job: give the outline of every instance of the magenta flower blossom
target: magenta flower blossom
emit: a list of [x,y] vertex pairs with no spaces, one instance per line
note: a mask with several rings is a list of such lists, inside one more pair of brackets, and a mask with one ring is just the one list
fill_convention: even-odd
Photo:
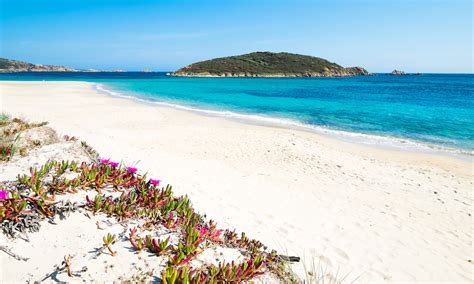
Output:
[[159,185],[161,181],[161,180],[150,179],[150,183],[154,185]]
[[0,190],[0,200],[8,199],[9,197],[9,192],[5,190]]
[[112,161],[108,163],[114,168],[115,168],[120,164],[118,162],[114,162]]
[[127,167],[127,170],[131,173],[135,173],[137,170],[137,168],[133,167]]
[[99,162],[102,164],[109,164],[110,160],[111,159],[99,159]]

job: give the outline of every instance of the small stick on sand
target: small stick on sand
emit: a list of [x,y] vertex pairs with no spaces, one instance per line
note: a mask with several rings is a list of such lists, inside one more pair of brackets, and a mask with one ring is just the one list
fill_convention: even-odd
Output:
[[300,261],[300,257],[294,256],[279,255],[279,257],[285,261],[292,262],[298,262]]
[[[60,264],[63,266],[55,266],[55,270],[51,273],[46,275],[43,279],[33,282],[36,283],[40,283],[54,276],[55,277],[59,274],[64,272],[68,272],[67,273],[69,277],[80,276],[80,273],[85,272],[89,269],[85,265],[81,270],[77,271],[72,271],[71,266],[71,261],[73,257],[73,256],[69,255],[65,255],[64,258],[63,262]],[[53,279],[56,280],[58,279]]]
[[100,225],[99,221],[97,221],[96,224],[98,229],[103,230],[106,228],[102,228]]

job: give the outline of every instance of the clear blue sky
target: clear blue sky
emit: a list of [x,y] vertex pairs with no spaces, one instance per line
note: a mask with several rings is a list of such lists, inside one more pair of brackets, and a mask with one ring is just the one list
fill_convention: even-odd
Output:
[[285,51],[322,57],[345,66],[362,66],[373,72],[386,72],[395,68],[413,72],[455,72],[472,73],[472,46],[473,7],[470,0],[392,0],[338,0],[238,1],[196,1],[96,0],[0,0],[0,56],[37,63],[60,65],[83,68],[141,70],[145,68],[166,71],[170,71],[196,61],[223,56],[240,54],[256,51]]

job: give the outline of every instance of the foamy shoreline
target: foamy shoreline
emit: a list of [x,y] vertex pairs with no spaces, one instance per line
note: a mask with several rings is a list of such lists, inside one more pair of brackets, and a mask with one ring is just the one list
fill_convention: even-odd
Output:
[[115,97],[129,99],[142,103],[154,105],[192,112],[197,114],[228,119],[243,123],[255,125],[284,128],[295,130],[311,132],[347,142],[360,144],[390,150],[396,150],[427,153],[448,156],[468,161],[470,161],[474,155],[474,151],[470,151],[463,149],[458,149],[446,147],[406,138],[369,134],[332,129],[320,126],[307,124],[290,118],[281,118],[256,114],[248,114],[231,111],[223,111],[200,108],[154,100],[126,94],[108,89],[106,84],[102,83],[92,83],[98,92]]
[[[1,92],[0,97],[1,111],[37,121],[45,120],[62,133],[80,137],[106,157],[122,160],[130,165],[137,165],[151,175],[171,184],[178,194],[188,194],[196,208],[226,227],[234,227],[278,250],[303,257],[308,265],[312,258],[334,276],[339,270],[339,276],[349,274],[347,281],[357,280],[361,282],[399,281],[434,281],[469,282],[473,279],[472,261],[473,222],[472,217],[473,162],[427,153],[388,150],[351,143],[304,131],[239,123],[232,120],[200,115],[167,107],[154,106],[98,93],[92,83],[76,82],[0,82]],[[294,268],[301,276],[305,272],[300,264]]]

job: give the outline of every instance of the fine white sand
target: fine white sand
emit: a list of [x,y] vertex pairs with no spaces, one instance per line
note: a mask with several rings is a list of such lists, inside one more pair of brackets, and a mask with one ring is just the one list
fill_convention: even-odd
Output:
[[[474,165],[472,158],[460,159],[439,155],[382,149],[349,143],[302,131],[245,124],[216,117],[208,117],[174,109],[148,105],[131,100],[112,97],[96,92],[92,83],[76,82],[0,82],[0,110],[36,121],[47,120],[59,133],[77,136],[86,141],[105,157],[136,165],[150,175],[172,185],[177,194],[188,194],[196,208],[225,228],[235,228],[285,254],[302,256],[307,267],[314,260],[324,270],[340,278],[348,274],[346,281],[374,282],[384,280],[397,282],[404,281],[433,281],[470,282],[474,279],[473,252],[473,195]],[[301,264],[293,267],[300,275],[304,274]]]

